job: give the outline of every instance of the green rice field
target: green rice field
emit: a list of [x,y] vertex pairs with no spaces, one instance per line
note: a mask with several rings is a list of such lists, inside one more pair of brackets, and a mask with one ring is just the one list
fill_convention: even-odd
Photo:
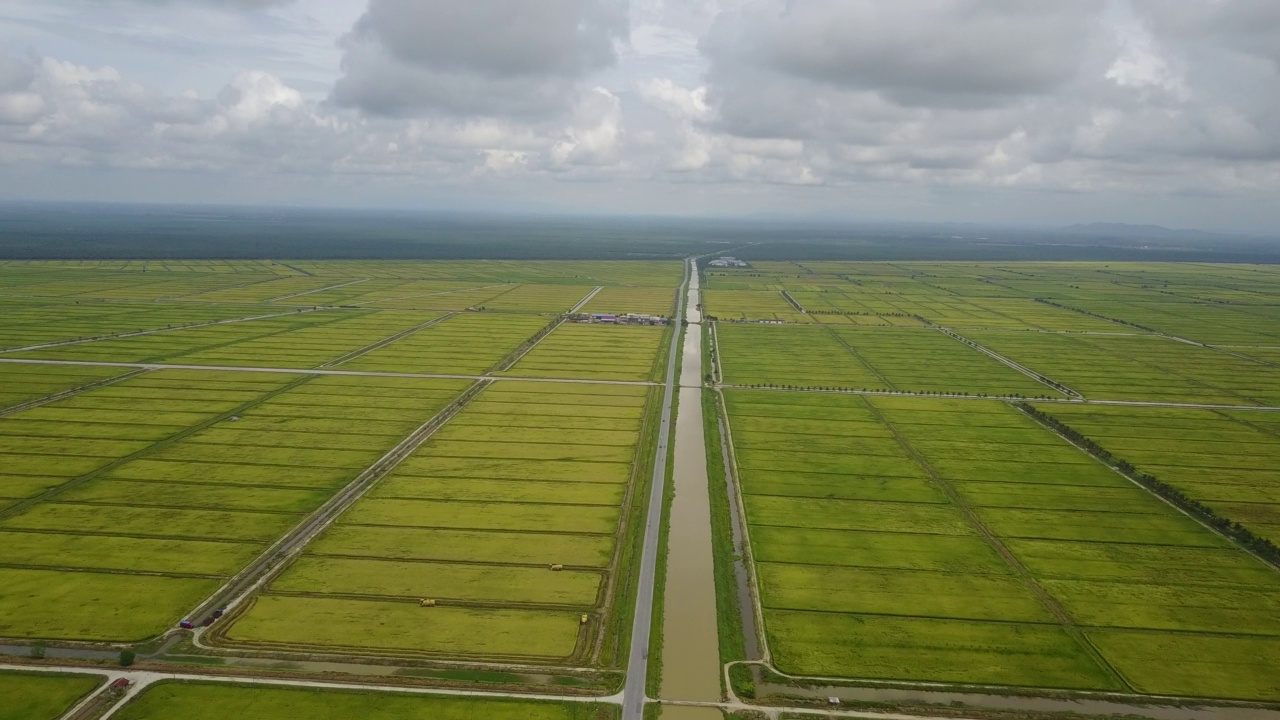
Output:
[[525,377],[643,381],[660,379],[657,364],[659,350],[666,335],[663,328],[652,326],[618,326],[565,323],[552,332],[510,369],[509,374]]
[[61,717],[79,701],[102,684],[103,678],[98,676],[37,672],[20,672],[0,671],[0,720],[55,720]]
[[[161,631],[255,557],[465,388],[465,381],[176,371],[157,371],[0,419],[0,428],[9,460],[0,481],[0,494],[18,502],[0,512],[0,527],[6,539],[2,572],[10,576],[0,596],[0,634],[17,637],[127,641],[140,640]],[[385,404],[389,410],[372,427],[336,434],[333,422],[349,427],[351,413],[380,410]]]
[[1253,411],[1218,411],[1195,409],[1130,407],[1045,407],[1040,408],[1141,470],[1164,481],[1215,510],[1221,516],[1243,525],[1258,535],[1280,545],[1280,479],[1275,470],[1280,467],[1280,415]]
[[[602,688],[624,669],[656,437],[669,342],[680,327],[575,323],[569,312],[673,315],[683,271],[680,260],[590,261],[101,261],[0,262],[0,644],[81,643],[109,650],[153,641],[248,577],[264,579],[198,638],[221,651],[435,666],[441,662],[581,670]],[[703,378],[723,400],[725,432],[748,535],[748,578],[758,593],[770,663],[787,674],[837,679],[1016,687],[1020,693],[1094,691],[1277,703],[1280,697],[1280,571],[1267,543],[1280,545],[1280,272],[1271,267],[1198,263],[761,261],[740,269],[706,268],[700,280],[709,354]],[[604,720],[617,707],[162,681],[135,698],[114,717],[518,717]],[[58,717],[99,679],[0,672],[0,717]],[[1077,434],[1222,520],[1204,523],[1067,441]]]
[[[795,674],[1264,699],[1277,697],[1275,652],[1280,646],[1280,573],[1183,515],[1002,402],[725,390],[769,645],[779,670]],[[1193,654],[1199,672],[1163,676],[1148,665],[1164,647]],[[1239,673],[1237,659],[1248,644],[1260,669]]]
[[358,717],[392,717],[407,720],[465,720],[482,717],[494,720],[610,720],[616,716],[616,708],[592,703],[570,703],[464,698],[401,694],[236,685],[220,683],[188,683],[166,682],[153,685],[125,707],[118,715],[123,720],[156,720],[180,717],[190,720],[211,720],[233,716],[246,720],[277,720],[288,717],[305,717],[317,720],[335,720]]
[[[564,661],[584,659],[598,624],[617,610],[609,604],[609,585],[618,579],[622,516],[636,469],[650,388],[625,385],[593,385],[508,381],[490,385],[317,540],[255,600],[250,608],[221,630],[226,642],[261,647],[295,647]],[[432,607],[419,607],[423,599],[435,601]]]

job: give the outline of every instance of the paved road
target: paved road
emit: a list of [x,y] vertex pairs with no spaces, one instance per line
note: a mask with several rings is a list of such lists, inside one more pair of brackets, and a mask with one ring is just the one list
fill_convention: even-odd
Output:
[[673,321],[674,331],[671,338],[658,442],[654,467],[639,577],[626,680],[622,694],[623,720],[642,720],[646,698],[646,684],[653,609],[654,589],[666,474],[667,447],[671,429],[671,411],[677,379],[677,359],[685,308],[683,299],[686,295],[692,273],[697,271],[690,259],[686,264],[686,274],[680,290],[682,299]]
[[196,370],[226,372],[240,372],[321,375],[439,379],[488,380],[605,385],[651,386],[659,383],[643,381],[543,378],[455,374],[412,373],[375,371],[360,371],[314,368],[283,368],[151,363],[24,359],[0,358],[0,363],[51,365],[133,368],[152,370]]

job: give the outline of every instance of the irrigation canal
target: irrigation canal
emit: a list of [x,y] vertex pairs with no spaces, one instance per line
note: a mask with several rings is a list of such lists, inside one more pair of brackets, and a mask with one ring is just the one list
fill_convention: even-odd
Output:
[[[671,509],[664,600],[661,700],[719,702],[721,694],[709,490],[702,407],[702,320],[698,279],[695,271],[690,278],[686,308],[688,323],[684,337],[679,396],[675,426],[673,481],[674,493]],[[714,715],[705,708],[666,706],[663,716],[682,720],[697,720]]]

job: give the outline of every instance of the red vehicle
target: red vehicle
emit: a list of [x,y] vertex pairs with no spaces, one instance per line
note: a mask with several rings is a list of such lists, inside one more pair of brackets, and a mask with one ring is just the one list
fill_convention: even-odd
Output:
[[130,687],[132,683],[128,678],[119,678],[111,683],[110,688],[116,690],[124,690]]
[[184,619],[180,623],[180,627],[183,629],[194,629],[195,625],[191,620]]

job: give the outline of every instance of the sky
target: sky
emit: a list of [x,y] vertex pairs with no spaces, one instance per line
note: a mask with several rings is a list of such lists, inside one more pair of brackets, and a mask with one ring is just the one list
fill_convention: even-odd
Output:
[[590,214],[753,216],[1054,225],[1095,222],[1126,222],[1280,234],[1280,1],[1258,0],[428,0],[5,0],[0,5],[0,199],[272,205]]

